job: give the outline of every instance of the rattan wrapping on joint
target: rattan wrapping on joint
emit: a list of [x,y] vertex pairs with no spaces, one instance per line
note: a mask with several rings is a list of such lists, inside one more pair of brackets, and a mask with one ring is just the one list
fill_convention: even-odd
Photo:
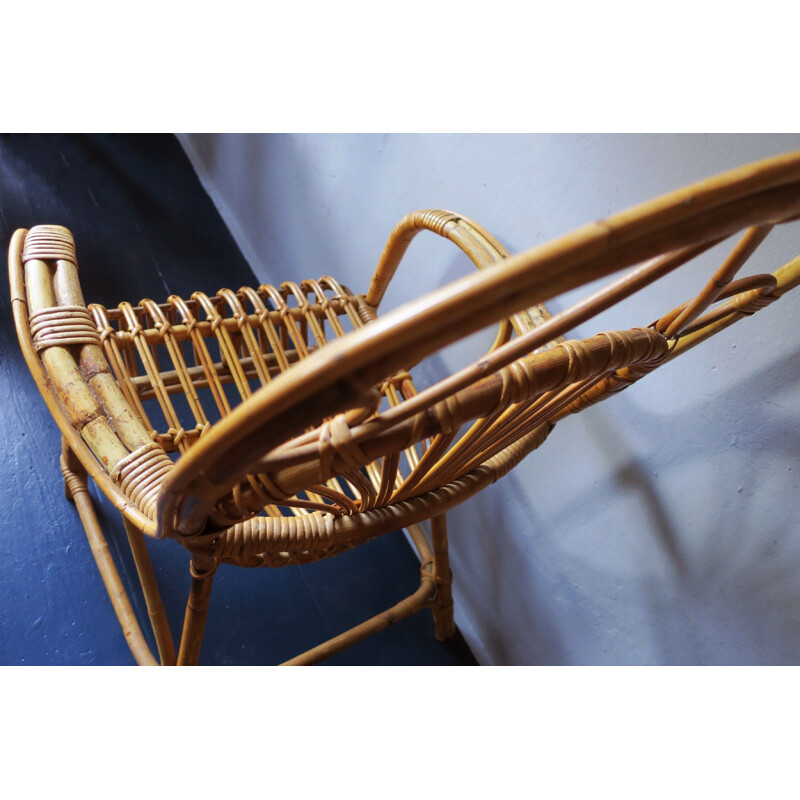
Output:
[[766,294],[758,290],[754,290],[741,298],[739,302],[734,303],[737,311],[742,314],[748,315],[752,315],[779,299],[780,295],[770,294]]
[[91,316],[84,306],[55,306],[42,309],[31,314],[29,321],[35,347],[37,351],[54,345],[63,346],[90,344],[100,346],[100,336]]
[[334,542],[333,516],[325,514],[317,513],[294,517],[257,517],[231,527],[220,542],[216,555],[222,559],[237,555],[247,556],[267,552],[287,552],[294,553],[308,550],[323,551]]
[[354,439],[344,414],[340,414],[321,426],[319,437],[320,482],[328,478],[330,466],[333,456],[337,455],[347,470],[357,470],[370,462]]
[[27,234],[21,258],[23,265],[31,260],[67,260],[77,265],[74,240],[69,230],[61,226],[53,225],[41,225],[33,228]]
[[143,514],[152,519],[154,515],[156,502],[161,484],[174,464],[157,444],[148,444],[138,449],[119,462],[111,472],[111,477]]

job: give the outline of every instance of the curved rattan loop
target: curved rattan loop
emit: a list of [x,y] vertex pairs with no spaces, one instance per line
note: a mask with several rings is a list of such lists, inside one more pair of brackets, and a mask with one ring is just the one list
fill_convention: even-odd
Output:
[[253,565],[305,563],[343,551],[396,528],[400,520],[405,524],[413,524],[429,517],[431,505],[443,512],[503,477],[527,454],[541,445],[550,433],[552,426],[544,425],[509,445],[503,452],[489,459],[466,475],[443,486],[412,499],[353,515],[336,518],[320,514],[290,518],[257,517],[234,526],[214,538],[209,547],[215,558],[223,562],[249,566],[248,561],[257,557]]
[[[414,237],[423,230],[428,230],[448,239],[458,246],[480,270],[498,264],[510,256],[508,252],[486,231],[473,221],[450,211],[430,210],[421,210],[408,215],[399,222],[391,233],[374,273],[369,289],[364,298],[367,308],[377,309],[400,262]],[[537,305],[501,320],[491,352],[508,341],[512,327],[518,333],[532,329],[550,317],[544,305]]]

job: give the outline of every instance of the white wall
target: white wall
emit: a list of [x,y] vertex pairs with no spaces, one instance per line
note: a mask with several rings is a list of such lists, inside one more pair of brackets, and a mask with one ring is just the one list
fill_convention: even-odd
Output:
[[[449,514],[458,624],[482,664],[788,664],[800,661],[800,504],[797,497],[800,472],[800,345],[797,337],[800,289],[753,318],[740,323],[615,398],[559,424],[548,442],[501,482]],[[402,215],[419,208],[449,208],[473,217],[514,253],[592,220],[741,163],[800,148],[799,135],[646,135],[193,135],[179,137],[259,278],[268,283],[331,274],[356,291],[364,291],[387,235]],[[385,310],[450,281],[471,268],[450,244],[424,233],[415,242],[386,296]],[[589,336],[605,328],[646,324],[697,290],[708,259],[655,292],[651,291],[575,333]],[[768,241],[752,260],[755,271],[773,270],[800,250],[800,224],[785,228],[783,243]],[[470,357],[463,347],[434,360],[422,382]],[[556,311],[570,300],[566,297],[550,304]]]

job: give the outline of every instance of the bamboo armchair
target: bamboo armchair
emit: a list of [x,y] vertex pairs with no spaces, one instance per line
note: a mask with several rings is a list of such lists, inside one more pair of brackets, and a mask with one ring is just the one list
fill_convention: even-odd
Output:
[[[390,235],[366,294],[355,294],[331,277],[182,298],[86,307],[79,285],[74,241],[66,228],[49,224],[15,232],[10,247],[10,278],[16,326],[24,356],[63,437],[62,470],[68,497],[75,503],[112,602],[135,659],[139,664],[194,664],[198,661],[214,573],[219,564],[278,567],[330,557],[389,531],[405,527],[420,553],[420,589],[387,611],[286,663],[311,664],[421,609],[432,608],[437,638],[444,640],[455,632],[445,513],[505,474],[547,438],[556,422],[607,397],[743,317],[751,315],[800,283],[800,256],[773,273],[736,279],[737,272],[774,226],[800,216],[800,152],[742,167],[586,226],[549,244],[510,257],[492,236],[466,217],[446,211],[420,211],[405,217]],[[741,231],[727,256],[694,297],[647,326],[564,341],[567,332]],[[423,229],[447,238],[467,254],[480,270],[381,317],[375,311],[412,238]],[[89,476],[122,514],[157,642],[158,658],[150,651],[108,550],[87,489]],[[189,550],[191,579],[183,629],[177,656],[143,537],[172,538]],[[500,327],[486,356],[419,392],[409,373],[423,358],[494,323]],[[552,317],[541,304],[554,296],[627,268],[632,270]],[[431,520],[430,542],[419,524]]]

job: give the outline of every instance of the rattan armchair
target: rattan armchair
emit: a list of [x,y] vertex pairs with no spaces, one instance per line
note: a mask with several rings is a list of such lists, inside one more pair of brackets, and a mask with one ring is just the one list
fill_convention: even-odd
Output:
[[[355,294],[331,277],[179,298],[87,308],[79,285],[74,241],[66,228],[49,224],[15,232],[10,247],[10,277],[16,326],[27,363],[63,436],[61,467],[68,497],[74,501],[134,659],[141,664],[194,664],[198,661],[215,568],[221,563],[249,567],[278,567],[330,557],[389,531],[405,528],[420,553],[420,588],[391,609],[286,663],[311,664],[421,609],[431,608],[439,640],[454,635],[453,608],[445,513],[496,480],[544,442],[556,422],[611,395],[734,322],[763,308],[800,282],[800,256],[773,273],[736,279],[737,272],[774,226],[800,216],[800,154],[789,154],[732,171],[589,225],[551,243],[510,257],[492,236],[468,218],[448,211],[419,211],[404,218],[391,234],[366,294]],[[738,233],[725,258],[694,297],[645,326],[565,342],[565,333]],[[385,315],[376,315],[384,293],[412,238],[425,229],[450,240],[470,257],[478,271]],[[86,486],[89,476],[122,513],[160,656],[150,651],[108,549]],[[177,655],[143,537],[171,538],[189,550],[191,579],[182,635]],[[496,323],[499,327],[490,351],[476,362],[417,392],[410,376],[416,364],[448,345]],[[553,317],[540,305],[553,297],[626,268],[632,269]],[[431,520],[429,539],[420,523]]]

